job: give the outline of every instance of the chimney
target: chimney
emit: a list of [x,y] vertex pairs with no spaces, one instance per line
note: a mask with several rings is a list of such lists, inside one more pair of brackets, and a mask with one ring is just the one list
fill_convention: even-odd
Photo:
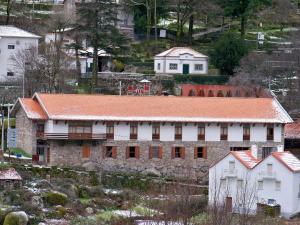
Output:
[[252,145],[251,148],[251,154],[252,154],[254,158],[258,159],[258,150],[257,145]]

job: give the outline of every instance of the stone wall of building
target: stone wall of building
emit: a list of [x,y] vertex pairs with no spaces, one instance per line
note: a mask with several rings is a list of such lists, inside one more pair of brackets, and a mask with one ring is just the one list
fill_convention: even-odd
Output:
[[[277,147],[283,143],[268,142],[264,143],[242,142],[229,142],[225,141],[215,142],[185,142],[177,141],[173,142],[137,141],[122,141],[88,142],[63,141],[63,145],[61,141],[50,141],[50,165],[54,166],[81,166],[87,162],[94,162],[105,170],[109,171],[142,172],[146,170],[157,170],[160,174],[168,176],[181,176],[197,178],[205,176],[207,173],[210,165],[220,159],[229,152],[230,147],[251,147],[251,145],[256,144],[258,148],[258,153],[261,154],[262,147]],[[139,159],[133,158],[126,159],[126,146],[140,146],[140,152]],[[158,145],[162,147],[162,159],[157,158],[149,159],[149,149],[151,145]],[[185,146],[185,158],[172,158],[171,153],[173,146]],[[194,150],[196,146],[203,146],[207,148],[207,159],[200,158],[194,159]],[[106,146],[115,146],[117,150],[116,158],[105,158],[103,152]],[[90,146],[91,154],[89,158],[82,158],[82,150],[85,145]]]
[[32,154],[36,151],[36,127],[33,121],[27,118],[26,114],[22,107],[21,107],[19,111],[17,112],[16,117],[17,138],[17,147],[22,149],[27,152],[27,153]]

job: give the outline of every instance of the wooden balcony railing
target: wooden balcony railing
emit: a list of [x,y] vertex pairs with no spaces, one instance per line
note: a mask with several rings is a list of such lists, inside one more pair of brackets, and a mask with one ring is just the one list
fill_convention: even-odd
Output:
[[137,134],[130,134],[130,139],[132,140],[136,140],[137,138]]
[[104,133],[47,133],[37,132],[36,137],[39,139],[58,140],[105,140],[106,138],[106,134]]
[[223,140],[227,140],[228,139],[228,135],[224,134],[221,134],[220,139]]
[[205,135],[199,134],[198,135],[198,140],[205,140]]
[[182,140],[182,134],[175,134],[175,140]]
[[267,140],[269,141],[273,141],[274,139],[274,135],[267,135]]
[[152,139],[155,140],[159,140],[160,138],[160,134],[152,134]]
[[250,140],[250,135],[243,135],[243,140]]
[[114,139],[114,133],[106,133],[106,139]]

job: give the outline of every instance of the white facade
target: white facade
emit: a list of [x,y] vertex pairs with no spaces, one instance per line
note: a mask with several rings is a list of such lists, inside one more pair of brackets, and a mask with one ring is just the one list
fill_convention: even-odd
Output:
[[[258,124],[250,127],[250,142],[261,143],[267,143],[267,127],[262,124]],[[211,142],[218,142],[222,140],[220,138],[221,134],[221,125],[217,123],[209,123],[205,125],[205,139],[202,141]],[[198,141],[198,123],[182,123],[182,141]],[[115,140],[130,140],[130,123],[126,122],[114,122],[114,130]],[[68,132],[68,122],[62,121],[57,121],[49,120],[45,122],[45,133],[61,133]],[[152,123],[146,122],[138,122],[137,136],[137,140],[144,141],[152,141]],[[228,137],[227,141],[234,143],[235,142],[243,142],[243,126],[240,124],[228,124]],[[160,141],[175,141],[175,123],[160,123]],[[281,138],[283,134],[283,126],[279,125],[280,126],[274,125],[274,142],[278,142],[278,147],[281,147],[282,142]],[[94,122],[92,126],[93,133],[98,134],[102,133],[106,133],[106,122]],[[276,138],[276,131],[278,134]]]
[[20,53],[24,50],[33,48],[37,50],[38,48],[38,41],[40,37],[27,32],[15,27],[7,26],[0,26],[0,82],[13,80],[23,75],[24,69],[22,65],[18,66],[15,59],[20,59]]
[[[257,209],[257,204],[280,205],[282,216],[287,217],[294,215],[300,211],[300,175],[299,171],[300,161],[289,152],[277,152],[270,155],[262,161],[254,163],[252,166],[248,167],[243,164],[239,158],[232,153],[229,154],[216,164],[211,167],[209,171],[209,202],[211,206],[221,207],[228,204],[228,198],[232,200],[232,211],[242,213],[242,212],[255,214]],[[276,157],[282,157],[283,160],[280,160]],[[248,160],[244,158],[246,165]],[[294,171],[293,167],[297,168]]]
[[208,74],[208,57],[191,49],[187,48],[181,48],[177,47],[177,48],[170,49],[162,53],[155,56],[154,67],[154,71],[159,74]]

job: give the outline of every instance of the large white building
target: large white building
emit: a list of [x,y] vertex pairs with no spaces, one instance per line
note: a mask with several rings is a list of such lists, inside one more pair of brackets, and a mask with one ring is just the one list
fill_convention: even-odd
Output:
[[155,56],[154,71],[158,74],[208,74],[208,57],[190,48],[184,47],[174,47]]
[[38,47],[38,43],[40,36],[33,34],[13,26],[0,26],[0,82],[11,80],[18,77],[23,75],[23,69],[16,64],[14,58],[18,59],[18,55],[22,51],[34,47],[37,51]]
[[256,145],[253,145],[252,150],[242,151],[232,151],[226,155],[223,159],[214,164],[209,170],[209,200],[210,206],[214,207],[223,208],[237,213],[254,214],[261,209],[264,205],[280,207],[280,214],[285,217],[290,217],[300,212],[300,161],[294,155],[289,152],[282,152],[282,148],[280,152],[272,152],[269,156],[262,160],[258,158]]

